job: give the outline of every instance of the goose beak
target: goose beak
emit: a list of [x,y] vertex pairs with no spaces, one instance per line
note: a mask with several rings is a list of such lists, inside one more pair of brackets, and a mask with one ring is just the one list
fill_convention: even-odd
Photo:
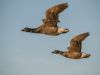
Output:
[[53,53],[54,53],[54,51],[50,52]]
[[21,31],[25,31],[23,28]]

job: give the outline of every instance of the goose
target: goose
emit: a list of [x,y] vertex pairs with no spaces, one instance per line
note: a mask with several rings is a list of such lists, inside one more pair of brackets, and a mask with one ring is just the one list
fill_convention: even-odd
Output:
[[52,51],[53,54],[59,54],[67,58],[76,59],[88,58],[92,55],[82,52],[81,53],[82,45],[82,41],[86,39],[85,38],[89,36],[89,32],[85,32],[85,33],[80,34],[71,39],[70,43],[70,47],[66,48],[69,50],[65,51],[61,51],[57,50]]
[[61,12],[65,10],[68,6],[68,3],[62,3],[57,5],[56,5],[48,9],[47,10],[45,13],[45,19],[42,19],[43,23],[43,24],[38,27],[34,28],[25,27],[25,28],[20,31],[35,33],[39,33],[42,34],[55,36],[58,35],[69,32],[69,29],[68,28],[64,28],[58,27],[57,23],[58,25],[58,22],[61,22],[57,19],[60,17],[58,17]]

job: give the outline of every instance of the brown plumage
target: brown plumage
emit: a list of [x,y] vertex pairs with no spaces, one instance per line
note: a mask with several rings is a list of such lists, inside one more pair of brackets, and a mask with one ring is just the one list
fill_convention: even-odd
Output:
[[61,3],[63,4],[59,4],[52,7],[47,10],[45,14],[45,19],[44,20],[56,21],[59,22],[58,17],[59,19],[59,14],[63,11],[68,7],[68,3]]
[[63,51],[65,52],[57,50],[56,50],[51,53],[58,54],[59,54],[65,57],[75,59],[87,58],[91,55],[89,54],[88,54],[81,52],[82,46],[82,41],[86,39],[85,38],[89,36],[89,32],[85,32],[87,33],[83,33],[78,35],[71,39],[70,43],[70,47],[66,48],[69,50],[67,51]]
[[59,21],[58,18],[59,14],[65,9],[69,6],[68,5],[67,3],[61,3],[63,4],[59,4],[52,7],[47,10],[45,14],[45,19],[42,19],[43,23],[42,25],[36,28],[30,28],[26,27],[20,31],[28,32],[37,33],[49,35],[59,35],[60,34],[69,32],[69,29],[65,28],[61,28],[57,26],[59,25],[57,25]]

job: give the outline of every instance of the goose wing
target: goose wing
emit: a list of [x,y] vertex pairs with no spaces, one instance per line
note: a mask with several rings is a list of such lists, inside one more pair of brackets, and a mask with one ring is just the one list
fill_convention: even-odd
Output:
[[[63,4],[59,4],[52,7],[48,9],[47,10],[45,13],[45,19],[43,19],[44,25],[49,25],[48,23],[50,23],[52,27],[53,25],[54,27],[57,26],[58,21],[59,23],[58,17],[61,12],[68,7],[68,3],[61,3]],[[47,24],[45,24],[45,23],[46,23]]]
[[83,33],[78,35],[73,38],[72,39],[70,42],[70,44],[69,51],[80,52],[81,52],[82,45],[82,41],[86,39],[85,38],[89,36],[89,32],[85,32],[87,33]]

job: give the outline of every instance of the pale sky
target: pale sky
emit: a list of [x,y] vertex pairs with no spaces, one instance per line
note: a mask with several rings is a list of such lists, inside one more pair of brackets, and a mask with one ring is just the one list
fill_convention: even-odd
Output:
[[[100,0],[40,0],[0,0],[0,75],[100,75],[100,45],[100,24]],[[68,2],[69,6],[66,10],[59,15],[60,22],[58,25],[61,27],[70,29],[70,33],[64,34],[57,36],[51,36],[40,34],[35,34],[23,32],[19,31],[25,27],[38,27],[42,22],[42,18],[44,18],[45,12],[48,8],[60,3],[65,3],[63,2]],[[62,56],[58,55],[53,55],[51,52],[56,49],[60,50],[65,51],[69,45],[70,39],[76,35],[84,32],[90,32],[90,36],[83,41],[83,46],[82,51],[91,54],[91,57],[86,59],[77,60],[66,58]]]

